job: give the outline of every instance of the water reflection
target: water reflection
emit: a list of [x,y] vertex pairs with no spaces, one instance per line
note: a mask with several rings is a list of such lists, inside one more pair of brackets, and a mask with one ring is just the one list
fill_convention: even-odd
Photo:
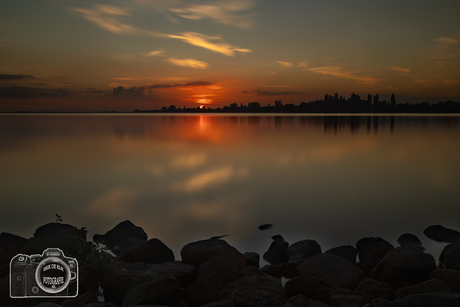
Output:
[[[92,234],[105,232],[124,219],[129,219],[144,228],[151,237],[158,237],[175,250],[177,256],[181,246],[190,241],[230,233],[226,240],[244,250],[259,250],[269,247],[271,235],[280,233],[291,243],[301,239],[316,239],[324,248],[342,244],[353,244],[363,236],[381,236],[393,243],[402,233],[413,232],[428,246],[422,230],[433,223],[460,230],[458,221],[460,193],[456,186],[460,179],[459,144],[460,117],[454,116],[239,116],[75,115],[1,115],[0,120],[0,183],[3,187],[0,199],[3,213],[0,217],[1,230],[28,236],[40,225],[54,220],[54,213],[62,215],[64,222],[87,227]],[[259,232],[257,225],[271,223],[276,227],[266,232]]]

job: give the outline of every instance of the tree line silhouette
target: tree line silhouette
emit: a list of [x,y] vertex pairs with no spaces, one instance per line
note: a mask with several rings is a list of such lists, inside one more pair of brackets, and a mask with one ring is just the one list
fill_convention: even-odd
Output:
[[199,107],[187,107],[179,108],[174,105],[153,110],[135,110],[134,112],[173,113],[460,113],[460,102],[451,100],[440,102],[433,104],[427,102],[423,102],[414,104],[408,103],[396,103],[396,99],[394,94],[391,95],[390,101],[380,100],[378,94],[372,96],[370,93],[365,101],[358,95],[354,93],[348,99],[335,93],[333,96],[326,94],[323,100],[305,102],[295,105],[291,103],[285,104],[280,100],[275,100],[274,104],[270,104],[263,106],[258,102],[251,102],[246,105],[242,103],[233,103],[228,106],[214,108],[205,106]]

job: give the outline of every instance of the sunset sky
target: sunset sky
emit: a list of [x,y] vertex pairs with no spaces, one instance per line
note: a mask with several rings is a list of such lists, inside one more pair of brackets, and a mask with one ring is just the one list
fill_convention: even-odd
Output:
[[151,109],[173,104],[179,107],[206,105],[214,107],[256,101],[264,105],[279,99],[286,103],[298,103],[322,98],[327,93],[348,96],[354,92],[362,96],[379,93],[382,98],[395,92],[398,102],[436,101],[460,98],[460,1],[456,0],[317,0],[121,0],[115,1],[91,0],[7,0],[0,3],[0,111],[83,111]]

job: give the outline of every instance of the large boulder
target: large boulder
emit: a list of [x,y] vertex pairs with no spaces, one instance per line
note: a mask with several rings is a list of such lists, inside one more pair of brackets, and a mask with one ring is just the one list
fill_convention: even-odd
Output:
[[352,263],[356,264],[357,253],[357,249],[355,247],[348,245],[344,245],[346,246],[339,246],[328,250],[324,253],[329,253],[335,255],[340,256]]
[[431,273],[436,267],[435,261],[432,255],[410,249],[398,249],[388,253],[374,269],[371,274],[373,278],[382,281],[390,282],[399,281],[407,281],[413,283],[419,283],[429,279]]
[[253,266],[258,268],[259,266],[260,256],[258,253],[252,252],[247,252],[242,255],[245,257],[248,266]]
[[4,232],[3,231],[0,235],[0,249],[6,252],[11,248],[15,246],[15,247],[22,248],[22,246],[26,243],[27,239],[16,235]]
[[451,269],[460,270],[460,241],[453,243],[446,246],[441,253],[439,260],[440,266],[444,267],[446,269]]
[[291,279],[286,282],[285,287],[286,294],[288,298],[301,294],[308,298],[319,300],[324,302],[328,302],[329,298],[329,287],[322,283],[319,278],[308,275],[301,275]]
[[427,227],[424,231],[424,234],[431,239],[432,239],[438,242],[443,242],[452,243],[460,240],[460,233],[457,231],[447,228],[444,227],[440,225],[435,225]]
[[86,231],[82,229],[79,229],[74,226],[68,224],[58,223],[48,223],[36,229],[34,233],[34,237],[38,237],[47,236],[58,234],[79,238],[83,240],[86,240]]
[[165,278],[158,277],[149,281],[135,286],[129,289],[123,298],[122,307],[125,307],[137,305],[170,305],[171,303],[179,298],[179,285],[178,281],[174,278],[165,277]]
[[223,240],[209,239],[190,243],[183,247],[181,251],[182,262],[195,265],[196,267],[200,267],[200,265],[214,256],[222,256],[231,262],[235,263],[239,269],[243,269],[246,265],[246,260],[244,256],[236,249]]
[[292,244],[289,246],[286,252],[289,261],[297,261],[302,259],[306,259],[317,254],[321,254],[321,246],[314,240],[303,240]]
[[219,298],[224,299],[230,299],[235,302],[235,306],[248,307],[277,307],[282,304],[285,303],[286,299],[285,291],[279,279],[273,277],[256,275],[246,276],[232,282],[220,291]]
[[360,268],[341,257],[331,254],[325,253],[323,254],[318,254],[304,261],[298,268],[299,272],[302,274],[311,275],[319,278],[322,282],[328,286],[343,287],[343,288],[354,289],[365,276]]
[[369,273],[380,261],[388,252],[394,250],[394,246],[385,240],[379,237],[367,237],[359,240],[356,244],[359,260],[359,266],[364,272]]
[[165,244],[158,239],[154,238],[144,242],[128,250],[121,256],[121,260],[128,262],[143,262],[152,264],[166,262],[174,261],[175,259],[172,250],[168,248]]
[[364,278],[353,292],[354,295],[364,296],[369,302],[375,298],[383,298],[388,300],[392,300],[396,297],[393,289],[387,283],[383,282],[370,278]]
[[397,241],[400,246],[404,248],[408,248],[421,251],[423,251],[426,249],[422,246],[422,242],[418,239],[418,237],[412,234],[407,233],[400,236]]
[[431,278],[440,280],[442,281],[451,287],[452,291],[455,292],[460,293],[460,271],[449,269],[437,269],[431,272]]
[[127,220],[120,223],[103,235],[96,234],[93,236],[93,240],[98,243],[104,244],[107,248],[111,250],[118,255],[122,250],[126,250],[125,244],[128,244],[130,248],[139,243],[143,242],[147,240],[147,235],[141,227],[135,226],[131,221]]
[[219,291],[231,282],[244,276],[240,268],[233,262],[222,256],[214,256],[202,264],[199,269],[198,277],[188,289],[189,294],[188,297],[188,301],[194,306],[199,306],[216,301]]
[[387,307],[431,307],[435,306],[450,307],[460,307],[460,294],[456,293],[426,293],[422,294],[416,294],[394,300],[394,301],[387,305]]
[[396,296],[398,298],[404,297],[415,294],[428,293],[447,292],[451,292],[451,287],[449,286],[445,283],[439,280],[435,279],[431,279],[426,281],[425,281],[416,285],[402,288],[397,291]]
[[287,251],[289,246],[289,243],[285,241],[281,238],[275,238],[277,239],[273,240],[268,250],[263,255],[263,259],[273,265],[278,265],[280,264],[288,261]]
[[350,307],[363,306],[367,303],[366,299],[362,296],[356,295],[335,295],[331,297],[329,302],[332,307]]

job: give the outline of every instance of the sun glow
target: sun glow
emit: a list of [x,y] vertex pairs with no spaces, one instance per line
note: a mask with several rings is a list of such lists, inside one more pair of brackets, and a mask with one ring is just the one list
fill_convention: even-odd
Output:
[[212,102],[212,100],[203,98],[196,101],[198,102],[196,103],[200,104],[200,108],[202,108],[204,104],[211,104]]

